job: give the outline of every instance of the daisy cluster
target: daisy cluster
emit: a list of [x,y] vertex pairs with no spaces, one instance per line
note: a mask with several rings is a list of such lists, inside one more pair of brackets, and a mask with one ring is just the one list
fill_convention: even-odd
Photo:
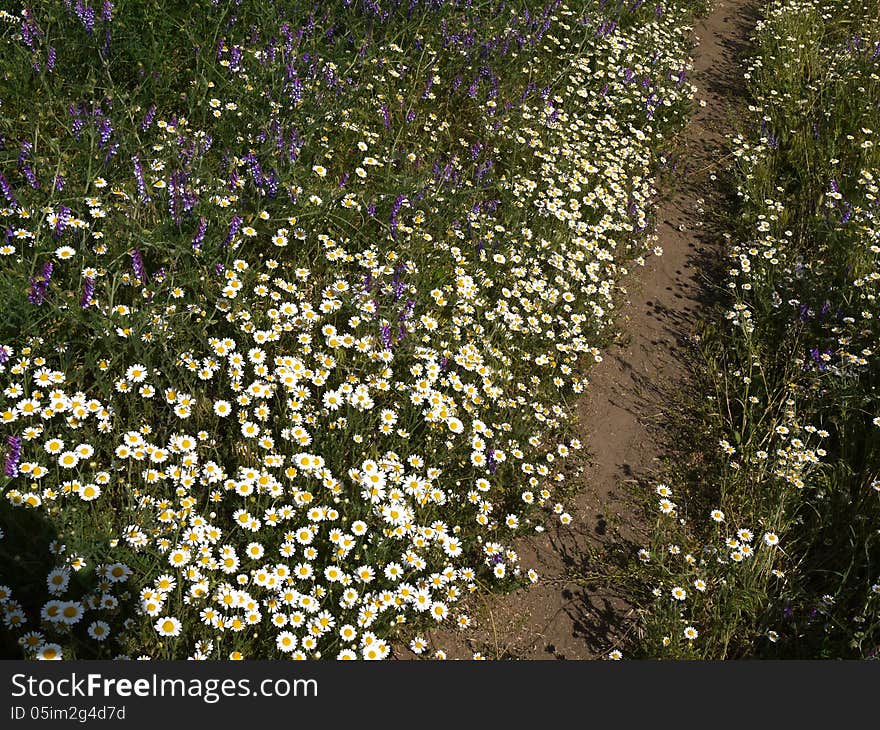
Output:
[[877,524],[880,514],[880,423],[877,398],[880,303],[880,215],[877,202],[880,159],[874,139],[880,122],[880,26],[861,1],[777,0],[768,4],[755,32],[756,53],[744,74],[750,91],[750,129],[732,137],[732,181],[739,198],[741,218],[729,239],[728,302],[718,316],[724,332],[706,345],[715,367],[705,388],[713,415],[708,426],[717,436],[718,451],[704,457],[714,465],[700,489],[682,485],[680,501],[665,484],[657,487],[660,517],[654,545],[638,553],[651,572],[658,598],[653,638],[669,651],[714,658],[735,655],[800,656],[869,656],[876,648],[880,623]]
[[[583,365],[598,358],[628,266],[645,262],[659,148],[690,103],[686,4],[496,3],[348,0],[307,6],[255,1],[192,5],[185,23],[198,34],[169,34],[155,81],[120,48],[138,42],[141,25],[105,2],[101,11],[77,0],[8,14],[0,38],[23,88],[45,83],[31,118],[15,96],[0,158],[3,306],[15,314],[0,332],[0,411],[6,439],[3,513],[32,512],[63,537],[47,555],[49,602],[16,603],[20,573],[7,576],[6,625],[21,631],[29,655],[180,657],[386,658],[409,626],[470,622],[461,600],[474,591],[538,577],[521,569],[513,541],[550,518],[566,524],[572,519],[556,495],[577,466],[566,463],[582,445],[571,433],[571,399],[584,390]],[[110,69],[108,86],[82,87],[76,61]],[[190,35],[214,41],[180,49]]]

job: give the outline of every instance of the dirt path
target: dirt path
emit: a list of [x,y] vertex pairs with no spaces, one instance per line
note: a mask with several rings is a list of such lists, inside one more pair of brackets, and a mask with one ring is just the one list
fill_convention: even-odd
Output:
[[620,340],[612,345],[590,373],[590,384],[580,408],[581,437],[593,458],[583,477],[584,488],[573,506],[574,525],[527,540],[519,546],[524,568],[536,567],[543,579],[534,587],[505,596],[489,596],[477,613],[474,630],[436,634],[431,639],[452,658],[470,658],[475,650],[491,658],[570,659],[602,657],[613,647],[631,609],[621,598],[592,578],[594,554],[611,546],[623,546],[638,533],[638,522],[625,498],[626,485],[647,483],[663,451],[662,427],[667,393],[688,388],[683,346],[694,332],[705,306],[706,274],[718,252],[718,241],[704,226],[703,214],[714,189],[710,175],[721,159],[724,133],[732,129],[732,109],[742,88],[742,70],[737,61],[756,20],[756,0],[716,0],[713,10],[695,26],[694,70],[689,80],[697,86],[697,98],[707,103],[695,107],[670,176],[677,188],[661,191],[667,199],[659,208],[657,233],[664,255],[648,259],[619,314]]

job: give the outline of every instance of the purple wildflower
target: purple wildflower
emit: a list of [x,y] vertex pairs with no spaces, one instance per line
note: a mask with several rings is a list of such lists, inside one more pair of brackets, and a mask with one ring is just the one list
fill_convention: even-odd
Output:
[[83,291],[80,304],[82,309],[86,309],[92,304],[95,286],[95,281],[93,277],[86,276],[84,279]]
[[15,477],[18,473],[18,466],[21,450],[21,437],[11,436],[7,438],[7,449],[4,466],[4,475],[8,477]]
[[381,327],[380,334],[380,338],[383,346],[385,350],[390,350],[392,345],[391,336],[390,326],[386,324]]
[[103,117],[99,125],[99,146],[102,148],[106,146],[113,132],[113,128],[109,118]]
[[27,159],[33,146],[29,141],[23,141],[21,144],[18,160],[19,165],[22,165]]
[[494,457],[495,451],[492,447],[487,450],[487,467],[491,475],[497,473],[498,464]]
[[138,248],[134,248],[131,252],[132,267],[136,277],[142,283],[146,283],[148,278],[142,255]]
[[28,296],[29,302],[38,306],[41,306],[46,296],[54,267],[51,261],[47,261],[44,265],[40,276],[30,278],[30,288]]
[[405,290],[406,286],[405,282],[400,279],[396,273],[392,282],[392,289],[394,296],[394,301],[399,301],[402,297],[403,293]]
[[142,166],[137,155],[134,155],[132,159],[137,186],[139,196],[142,202],[149,202],[151,199],[146,187]]
[[21,168],[22,172],[30,185],[34,189],[39,189],[40,185],[35,173],[28,163],[24,163]]
[[146,131],[152,123],[156,113],[157,108],[155,104],[152,104],[149,108],[147,112],[141,125],[142,131]]
[[238,233],[241,227],[243,220],[242,218],[236,215],[231,220],[227,235],[222,244],[224,246],[228,245]]
[[64,233],[70,218],[71,209],[62,204],[59,209],[57,216],[57,221],[54,227],[53,233],[53,237],[57,239]]
[[406,199],[404,195],[398,195],[392,208],[390,219],[390,222],[392,238],[396,238],[398,223],[398,214],[403,204]]
[[201,216],[196,233],[192,240],[192,246],[195,252],[199,250],[204,240],[207,227],[207,219]]
[[11,186],[8,181],[2,173],[0,173],[0,189],[8,203],[14,207],[18,207],[18,202],[13,193]]

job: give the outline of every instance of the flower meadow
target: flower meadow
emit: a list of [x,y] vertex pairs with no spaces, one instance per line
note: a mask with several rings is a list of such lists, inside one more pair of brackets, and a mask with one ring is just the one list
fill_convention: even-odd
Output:
[[608,334],[624,277],[650,254],[654,177],[663,145],[685,117],[693,92],[687,77],[691,8],[684,2],[409,0],[118,2],[47,0],[0,11],[0,245],[0,416],[4,451],[0,491],[0,592],[7,654],[38,658],[385,658],[402,642],[428,657],[435,651],[422,636],[432,625],[468,626],[467,595],[540,579],[519,567],[515,540],[550,521],[570,522],[563,498],[578,466],[572,407]]
[[[880,342],[880,212],[878,208],[880,103],[880,5],[862,0],[772,0],[756,28],[751,59],[745,76],[749,97],[746,126],[729,140],[734,162],[729,178],[735,203],[727,227],[729,257],[723,308],[702,339],[703,407],[687,427],[696,437],[686,462],[700,466],[674,470],[668,483],[656,484],[652,507],[658,518],[652,541],[638,552],[645,585],[642,641],[632,651],[650,656],[688,658],[875,658],[880,650],[880,415],[878,346]],[[706,432],[716,439],[703,448]]]

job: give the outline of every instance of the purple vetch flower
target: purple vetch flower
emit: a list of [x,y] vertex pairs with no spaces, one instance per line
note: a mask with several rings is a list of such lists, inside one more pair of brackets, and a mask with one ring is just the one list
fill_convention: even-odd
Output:
[[23,172],[30,182],[30,178],[28,174],[29,169],[32,175],[33,173],[28,164],[28,159],[33,146],[29,141],[22,141],[20,149],[20,153],[17,160],[20,170]]
[[399,320],[403,322],[407,321],[412,315],[414,310],[415,304],[414,300],[409,299],[406,304],[399,316]]
[[392,208],[390,219],[390,223],[392,238],[396,238],[398,223],[398,214],[403,204],[406,199],[404,195],[398,195]]
[[24,163],[21,167],[21,170],[28,182],[30,186],[34,189],[39,189],[40,185],[35,173],[28,163]]
[[104,160],[104,164],[107,165],[114,156],[118,153],[119,149],[119,143],[114,143],[110,144],[105,155]]
[[428,99],[430,95],[431,89],[434,82],[434,74],[429,70],[427,83],[424,91],[421,98],[424,99]]
[[225,268],[223,264],[218,262],[219,263],[216,263],[214,268],[215,270],[215,274],[220,275],[224,272]]
[[235,71],[241,70],[241,61],[243,57],[243,51],[241,47],[235,44],[230,51],[230,68]]
[[390,325],[386,325],[381,326],[380,333],[380,337],[384,350],[390,350],[392,346],[392,343]]
[[35,43],[30,25],[24,20],[21,24],[21,35],[22,39],[25,44],[29,49],[33,50],[35,46]]
[[143,284],[147,283],[148,277],[141,252],[138,248],[133,248],[130,254],[131,258],[132,268],[138,280]]
[[52,261],[47,261],[43,267],[40,275],[36,277],[32,277],[29,282],[30,286],[28,297],[29,303],[41,306],[47,293],[54,267]]
[[207,228],[207,218],[201,217],[199,221],[198,228],[192,240],[192,246],[194,251],[198,252],[204,240]]
[[144,178],[142,166],[140,162],[139,157],[136,155],[131,158],[134,166],[134,170],[139,197],[142,202],[150,202],[151,198],[146,187],[146,183]]
[[0,190],[9,204],[14,207],[18,208],[18,202],[13,193],[11,186],[5,176],[0,172]]
[[56,175],[54,181],[54,189],[57,191],[63,191],[65,184],[65,178],[60,175]]
[[112,2],[109,0],[104,0],[101,16],[101,20],[108,22],[112,22],[112,15],[114,7]]
[[300,104],[302,102],[304,95],[304,89],[302,80],[297,75],[288,83],[289,89],[289,94],[291,101],[295,106]]
[[381,110],[383,118],[383,122],[386,129],[390,129],[390,122],[389,109],[387,105],[382,105]]
[[497,472],[498,464],[494,456],[495,452],[494,448],[488,448],[487,451],[487,467],[490,473],[494,475]]
[[54,47],[50,47],[48,52],[47,63],[47,70],[50,72],[53,72],[56,60],[56,51]]
[[181,173],[176,172],[171,175],[169,183],[168,207],[170,216],[174,219],[175,223],[179,226],[182,219],[181,215],[182,197],[180,188],[182,180]]
[[107,145],[113,132],[113,128],[109,118],[104,116],[98,126],[99,136],[99,146],[102,148]]
[[68,108],[68,113],[72,120],[72,132],[76,140],[80,139],[82,131],[85,126],[85,120],[82,118],[80,109],[71,105]]
[[71,209],[62,204],[59,208],[57,215],[57,220],[53,230],[53,237],[56,239],[63,235],[70,220]]
[[11,357],[12,351],[8,346],[4,345],[0,345],[0,364],[5,364],[9,359]]
[[95,287],[95,278],[87,276],[84,277],[83,290],[80,304],[82,309],[86,309],[92,304]]
[[238,233],[241,227],[243,220],[242,218],[236,215],[232,219],[226,236],[222,244],[224,246],[228,245]]
[[28,157],[33,146],[29,141],[22,141],[20,148],[20,153],[17,161],[19,165],[24,164]]
[[401,299],[406,288],[406,285],[404,281],[398,278],[396,273],[392,283],[392,288],[394,296],[394,301],[398,301]]
[[14,477],[18,475],[18,467],[21,451],[21,437],[9,436],[7,439],[7,448],[4,465],[4,475],[8,477]]
[[149,128],[153,121],[156,113],[157,108],[155,104],[152,104],[149,108],[147,112],[141,125],[142,131],[146,131]]
[[232,170],[229,177],[228,188],[233,194],[238,188],[239,176],[236,170]]
[[82,0],[76,0],[76,3],[74,7],[75,12],[82,24],[89,34],[92,34],[95,26],[95,16],[94,9],[87,5],[83,4]]

